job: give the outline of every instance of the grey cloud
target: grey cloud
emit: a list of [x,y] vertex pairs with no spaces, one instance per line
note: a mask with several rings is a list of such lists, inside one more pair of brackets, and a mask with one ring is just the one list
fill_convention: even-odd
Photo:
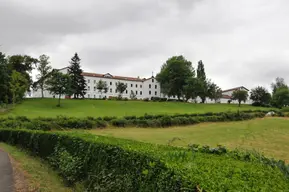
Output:
[[18,0],[0,0],[0,23],[5,23],[1,27],[0,36],[1,49],[9,54],[16,53],[25,53],[37,56],[43,53],[50,55],[53,67],[61,68],[67,65],[74,52],[78,52],[82,60],[82,65],[86,71],[97,72],[110,72],[114,74],[146,77],[158,72],[162,64],[170,57],[177,54],[184,54],[185,57],[193,62],[195,68],[199,59],[204,61],[208,77],[220,85],[223,89],[243,85],[249,88],[258,85],[268,86],[276,76],[286,77],[289,71],[288,61],[289,40],[288,36],[289,28],[286,20],[289,16],[287,9],[289,2],[285,0],[270,1],[266,0],[246,0],[242,1],[232,0],[220,0],[216,1],[206,0],[138,0],[98,1],[92,0],[74,1],[64,0],[60,1],[54,0],[45,0],[41,1],[35,0],[26,1]]

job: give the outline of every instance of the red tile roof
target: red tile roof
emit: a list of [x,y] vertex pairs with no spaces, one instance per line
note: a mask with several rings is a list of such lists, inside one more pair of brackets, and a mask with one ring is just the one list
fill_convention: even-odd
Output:
[[116,76],[114,76],[111,75],[111,77],[105,77],[106,74],[101,74],[93,73],[83,72],[82,74],[83,76],[96,77],[107,78],[112,79],[123,80],[132,81],[143,82],[145,80],[147,79],[143,79],[132,77]]
[[230,91],[239,90],[241,88],[246,89],[244,90],[250,91],[248,89],[243,86],[239,86],[241,87],[237,87],[225,90],[221,91],[224,92],[222,93]]
[[227,99],[231,99],[231,96],[227,95],[222,95],[222,97],[220,98]]

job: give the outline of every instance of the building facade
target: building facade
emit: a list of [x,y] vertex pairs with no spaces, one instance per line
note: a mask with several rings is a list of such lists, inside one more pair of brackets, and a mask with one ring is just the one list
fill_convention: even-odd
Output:
[[[86,89],[87,89],[85,97],[88,98],[101,98],[105,97],[107,98],[112,97],[116,97],[120,94],[116,90],[116,85],[119,81],[127,85],[127,89],[122,95],[123,98],[130,98],[131,92],[133,92],[137,99],[142,99],[154,97],[164,97],[160,90],[160,85],[153,76],[149,78],[139,78],[119,76],[114,76],[108,73],[104,74],[93,73],[83,72],[82,74],[86,81],[87,85]],[[108,89],[106,93],[101,93],[97,88],[97,83],[101,80],[107,83]],[[44,97],[52,98],[57,96],[51,95],[48,91],[44,90]],[[37,90],[37,91],[33,93],[33,97],[41,97],[41,90]],[[64,68],[58,70],[66,75],[69,68]],[[63,99],[66,96],[62,96]]]
[[[103,98],[116,97],[120,94],[116,90],[116,85],[119,81],[127,85],[127,89],[121,96],[129,99],[132,91],[137,99],[144,99],[146,98],[151,99],[151,97],[167,97],[162,94],[161,91],[160,83],[156,80],[154,76],[147,78],[141,78],[118,76],[114,76],[109,73],[103,74],[83,72],[82,74],[86,81],[87,85],[86,89],[87,89],[86,93],[85,98]],[[229,99],[233,103],[239,103],[236,101],[232,100],[232,95],[233,91],[238,90],[243,90],[250,91],[246,88],[242,86],[222,91],[222,98],[217,101],[217,103],[228,103]],[[108,89],[106,93],[101,93],[97,88],[97,83],[101,80],[107,83]],[[59,97],[49,93],[47,90],[44,90],[44,98],[50,98]],[[37,98],[41,97],[41,90],[37,90],[32,96]],[[69,73],[68,72],[68,67],[57,70],[65,74]],[[201,100],[198,96],[195,100],[190,99],[188,102],[193,102],[200,103]],[[208,98],[207,97],[205,103],[215,103],[215,101]],[[252,104],[252,100],[248,100],[245,104]],[[177,97],[169,97],[172,99],[177,99]],[[65,98],[64,94],[61,98]]]

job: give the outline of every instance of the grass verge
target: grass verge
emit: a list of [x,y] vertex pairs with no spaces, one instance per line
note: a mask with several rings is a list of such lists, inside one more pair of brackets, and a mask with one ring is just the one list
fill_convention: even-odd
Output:
[[[15,170],[20,171],[24,178],[25,185],[22,180],[20,184],[24,187],[27,187],[27,190],[30,191],[53,192],[53,191],[58,192],[72,192],[72,189],[65,186],[61,178],[57,174],[46,162],[37,157],[32,156],[25,150],[20,149],[14,146],[9,145],[4,143],[0,143],[0,148],[8,153],[12,159],[12,164]],[[18,189],[18,191],[24,191],[24,189]],[[20,181],[16,182],[17,183]]]

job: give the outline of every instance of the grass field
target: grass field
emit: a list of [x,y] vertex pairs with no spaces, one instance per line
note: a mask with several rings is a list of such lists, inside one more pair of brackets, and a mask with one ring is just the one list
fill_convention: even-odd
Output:
[[[0,148],[7,152],[15,161],[26,179],[28,191],[34,191],[49,192],[53,191],[62,192],[71,192],[74,190],[67,187],[65,187],[57,173],[53,171],[51,167],[49,166],[39,158],[30,156],[27,152],[13,146],[8,145],[4,143],[0,143]],[[21,189],[20,191],[26,191],[25,189]]]
[[260,152],[264,152],[265,155],[271,157],[284,160],[289,163],[289,118],[266,118],[264,119],[258,119],[240,122],[220,123],[207,123],[191,126],[184,127],[162,128],[157,129],[155,128],[129,128],[119,129],[113,128],[98,130],[90,130],[89,132],[99,135],[103,135],[131,139],[153,143],[164,144],[168,144],[168,142],[174,138],[180,138],[171,144],[178,146],[186,146],[189,144],[198,144],[214,146],[221,144],[231,148],[255,149]]
[[[239,109],[238,105],[230,104],[194,104],[190,103],[168,102],[155,102],[133,101],[125,101],[81,100],[61,100],[62,107],[56,107],[57,101],[56,99],[26,99],[22,104],[18,104],[15,108],[8,113],[5,113],[4,116],[10,115],[13,116],[18,116],[37,117],[41,116],[50,117],[55,117],[61,115],[80,117],[92,116],[96,117],[103,116],[116,116],[135,115],[140,116],[146,113],[151,114],[156,114],[195,113],[215,112],[236,111]],[[241,105],[240,110],[269,109],[267,108],[253,107],[248,105]]]

